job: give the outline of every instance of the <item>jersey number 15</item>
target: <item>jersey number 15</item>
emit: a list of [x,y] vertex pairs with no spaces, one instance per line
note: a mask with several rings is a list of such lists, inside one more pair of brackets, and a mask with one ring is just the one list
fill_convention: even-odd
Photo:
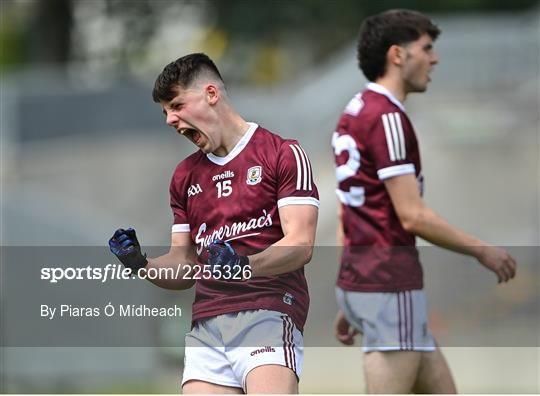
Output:
[[232,192],[231,181],[232,180],[226,180],[216,183],[216,187],[218,191],[217,196],[218,198],[230,196]]

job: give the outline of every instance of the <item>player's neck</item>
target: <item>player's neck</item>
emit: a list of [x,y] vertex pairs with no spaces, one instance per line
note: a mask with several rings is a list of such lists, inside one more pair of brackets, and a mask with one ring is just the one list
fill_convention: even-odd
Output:
[[222,143],[216,150],[212,153],[217,156],[224,157],[230,153],[249,129],[249,125],[238,113],[232,113],[222,118],[221,128],[222,138],[221,137]]
[[404,103],[406,99],[407,95],[403,82],[401,80],[393,78],[389,76],[383,76],[375,81],[375,83],[380,85],[384,87],[398,100],[402,103]]

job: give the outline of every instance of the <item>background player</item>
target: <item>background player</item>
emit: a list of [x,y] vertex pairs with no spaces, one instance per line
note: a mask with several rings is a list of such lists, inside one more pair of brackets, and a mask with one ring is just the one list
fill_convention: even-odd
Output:
[[[153,100],[161,104],[168,125],[200,148],[176,167],[170,186],[171,205],[174,216],[171,246],[168,254],[148,261],[142,254],[134,230],[118,230],[110,241],[111,249],[125,265],[133,269],[177,267],[178,263],[191,262],[191,268],[178,279],[159,279],[152,282],[167,288],[185,289],[192,286],[197,272],[201,278],[196,283],[196,295],[193,307],[193,329],[186,337],[186,353],[183,387],[183,393],[297,393],[303,350],[302,331],[308,309],[309,299],[303,266],[310,261],[314,243],[319,200],[307,155],[296,141],[284,139],[242,118],[233,108],[217,67],[206,55],[198,53],[185,56],[167,65],[157,79],[153,91]],[[207,269],[200,257],[206,251],[212,268]],[[253,274],[250,280],[243,271],[248,263]],[[232,281],[229,277],[239,274],[241,280]]]
[[367,389],[370,393],[408,393],[412,392],[455,393],[456,389],[449,369],[427,326],[427,315],[422,270],[415,245],[415,235],[436,245],[474,257],[483,265],[496,274],[499,282],[506,282],[515,276],[516,262],[505,250],[492,246],[454,227],[425,205],[422,199],[423,181],[419,149],[414,130],[402,104],[410,92],[424,92],[430,79],[429,75],[438,58],[432,47],[441,30],[419,11],[392,10],[365,19],[361,27],[358,45],[359,66],[370,83],[347,104],[332,139],[336,160],[337,194],[341,202],[339,236],[344,247],[336,292],[340,308],[335,323],[336,337],[345,344],[352,344],[356,333],[362,331]]

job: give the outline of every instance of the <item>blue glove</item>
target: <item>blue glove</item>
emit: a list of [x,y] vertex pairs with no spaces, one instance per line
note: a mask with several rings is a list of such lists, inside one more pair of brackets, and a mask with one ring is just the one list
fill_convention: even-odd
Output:
[[148,264],[146,256],[141,253],[141,247],[139,243],[134,229],[130,228],[126,230],[122,229],[117,229],[109,241],[109,246],[112,253],[116,255],[121,262],[126,268],[130,268],[134,273]]
[[[243,274],[243,268],[249,265],[249,259],[245,256],[238,255],[230,244],[222,240],[213,241],[208,247],[207,251],[209,255],[208,262],[211,268],[210,269],[215,278],[231,279],[224,276],[224,273],[229,273],[233,275],[238,274]],[[225,266],[229,266],[228,270]]]

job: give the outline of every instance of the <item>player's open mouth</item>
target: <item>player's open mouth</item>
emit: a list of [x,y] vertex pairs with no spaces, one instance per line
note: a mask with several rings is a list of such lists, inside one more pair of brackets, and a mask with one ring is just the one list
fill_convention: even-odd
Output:
[[201,139],[201,133],[195,129],[191,128],[187,128],[182,130],[181,134],[189,139],[194,143],[198,145]]

